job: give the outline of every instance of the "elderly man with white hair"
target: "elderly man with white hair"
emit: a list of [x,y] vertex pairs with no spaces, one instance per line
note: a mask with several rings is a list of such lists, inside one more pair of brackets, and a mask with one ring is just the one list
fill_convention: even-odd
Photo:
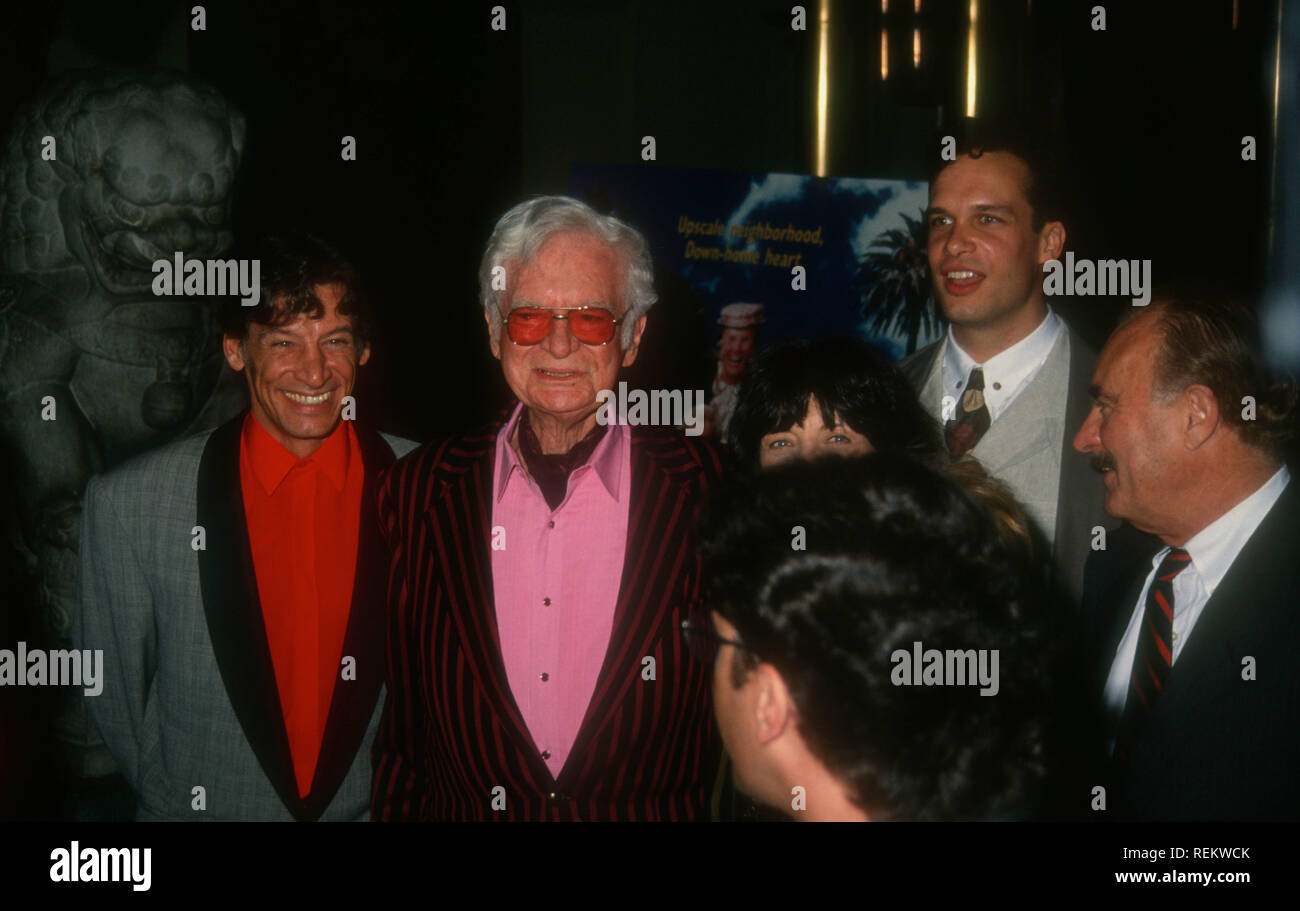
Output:
[[527,200],[501,216],[482,260],[480,280],[490,348],[518,402],[503,419],[481,430],[425,445],[394,466],[381,485],[378,508],[390,548],[389,696],[376,745],[372,806],[376,819],[477,820],[691,820],[706,816],[706,792],[716,750],[707,673],[692,664],[678,637],[679,624],[699,608],[694,520],[721,467],[713,446],[672,429],[598,423],[598,392],[615,387],[619,369],[633,364],[655,297],[647,242],[636,230],[571,198],[552,196]]

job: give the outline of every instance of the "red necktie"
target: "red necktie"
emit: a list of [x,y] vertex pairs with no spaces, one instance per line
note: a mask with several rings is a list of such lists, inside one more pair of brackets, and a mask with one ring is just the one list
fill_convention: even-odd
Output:
[[1143,725],[1164,687],[1172,666],[1172,627],[1174,611],[1173,579],[1190,564],[1190,555],[1182,548],[1173,548],[1160,563],[1147,594],[1138,645],[1130,677],[1130,685],[1116,744],[1116,758],[1124,758],[1125,748]]

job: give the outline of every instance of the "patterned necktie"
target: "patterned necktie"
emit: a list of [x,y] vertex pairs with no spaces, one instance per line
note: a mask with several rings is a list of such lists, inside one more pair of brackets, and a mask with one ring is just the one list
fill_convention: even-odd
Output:
[[1116,757],[1125,759],[1127,746],[1148,717],[1156,700],[1162,691],[1172,666],[1172,631],[1174,611],[1173,579],[1190,564],[1190,555],[1182,548],[1173,548],[1159,564],[1147,595],[1135,659],[1130,675],[1130,684],[1116,744]]
[[945,426],[945,435],[947,446],[954,457],[958,457],[972,450],[991,424],[991,419],[984,396],[984,380],[982,368],[976,367],[972,369],[954,419],[947,422]]

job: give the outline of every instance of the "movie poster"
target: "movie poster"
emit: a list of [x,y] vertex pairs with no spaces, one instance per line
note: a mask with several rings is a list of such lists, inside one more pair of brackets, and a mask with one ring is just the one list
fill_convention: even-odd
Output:
[[764,345],[779,339],[858,335],[894,361],[939,338],[941,326],[929,290],[924,217],[928,189],[924,182],[848,177],[819,178],[806,175],[588,164],[578,164],[570,170],[569,193],[634,224],[650,242],[663,297],[679,281],[696,312],[694,324],[703,327],[712,362],[710,375],[702,379],[709,404],[706,425],[715,436],[729,415],[746,366]]

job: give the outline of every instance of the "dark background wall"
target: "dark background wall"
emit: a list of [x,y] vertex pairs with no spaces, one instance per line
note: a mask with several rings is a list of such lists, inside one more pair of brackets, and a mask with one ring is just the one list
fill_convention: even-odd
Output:
[[[166,65],[205,79],[239,107],[248,119],[248,146],[236,183],[233,219],[237,239],[292,221],[335,236],[353,251],[381,308],[381,334],[359,395],[389,428],[424,441],[489,417],[508,393],[487,347],[476,284],[477,263],[493,222],[505,209],[529,195],[564,191],[569,167],[576,161],[813,173],[819,4],[807,3],[808,31],[791,31],[791,0],[571,0],[549,3],[506,3],[507,29],[492,31],[492,2],[425,4],[247,2],[206,4],[207,31],[190,30],[190,4],[141,0],[129,5],[58,1],[10,5],[0,16],[0,127],[50,78],[81,66]],[[1070,250],[1085,258],[1151,259],[1156,280],[1178,277],[1228,283],[1253,300],[1267,275],[1296,274],[1300,250],[1269,251],[1270,174],[1294,180],[1296,160],[1276,161],[1271,139],[1278,3],[1249,0],[1110,2],[980,0],[977,32],[978,114],[1023,117],[1056,142],[1068,181]],[[938,147],[938,129],[964,114],[969,0],[895,0],[830,3],[828,175],[925,179]],[[644,373],[670,372],[691,323],[681,288],[665,281],[642,357]],[[1055,305],[1094,342],[1102,342],[1122,303],[1069,297]],[[339,159],[343,135],[357,137],[357,161]],[[0,744],[11,756],[36,753],[33,740]],[[24,812],[45,815],[47,796],[30,792]],[[656,137],[657,162],[641,162],[641,138]],[[1258,161],[1241,161],[1241,139],[1258,139]],[[888,34],[889,77],[881,79],[881,32]],[[1093,6],[1106,7],[1106,31],[1091,28]],[[912,30],[921,34],[922,62],[912,65]]]
[[[383,4],[208,3],[206,32],[189,30],[189,5],[145,1],[125,8],[77,0],[9,10],[0,57],[0,121],[6,122],[47,77],[77,65],[162,63],[202,76],[234,101],[249,119],[249,145],[236,188],[235,224],[239,237],[293,219],[337,235],[355,251],[385,312],[385,330],[368,378],[390,425],[424,439],[486,416],[504,395],[485,345],[475,283],[478,258],[495,217],[525,195],[563,191],[573,161],[640,162],[641,136],[655,135],[660,165],[806,173],[813,171],[818,6],[807,3],[809,29],[791,31],[790,2],[602,2],[506,3],[507,30],[491,31],[491,2],[389,8]],[[1073,203],[1069,247],[1082,257],[1152,258],[1156,278],[1208,269],[1256,293],[1266,268],[1275,3],[1241,0],[1234,31],[1232,0],[1108,3],[1106,32],[1091,29],[1093,2],[981,1],[978,6],[978,114],[1026,116],[1058,141]],[[968,0],[888,3],[838,1],[830,5],[830,94],[828,174],[925,179],[938,126],[964,112]],[[1111,305],[1066,299],[1058,306],[1098,342],[1115,314]],[[652,363],[671,360],[670,338],[657,334],[645,353]],[[1240,160],[1241,136],[1259,140],[1259,161]],[[889,78],[880,79],[881,29],[889,33]],[[340,161],[342,135],[357,137],[358,160]],[[911,63],[912,29],[922,38],[922,65]]]

